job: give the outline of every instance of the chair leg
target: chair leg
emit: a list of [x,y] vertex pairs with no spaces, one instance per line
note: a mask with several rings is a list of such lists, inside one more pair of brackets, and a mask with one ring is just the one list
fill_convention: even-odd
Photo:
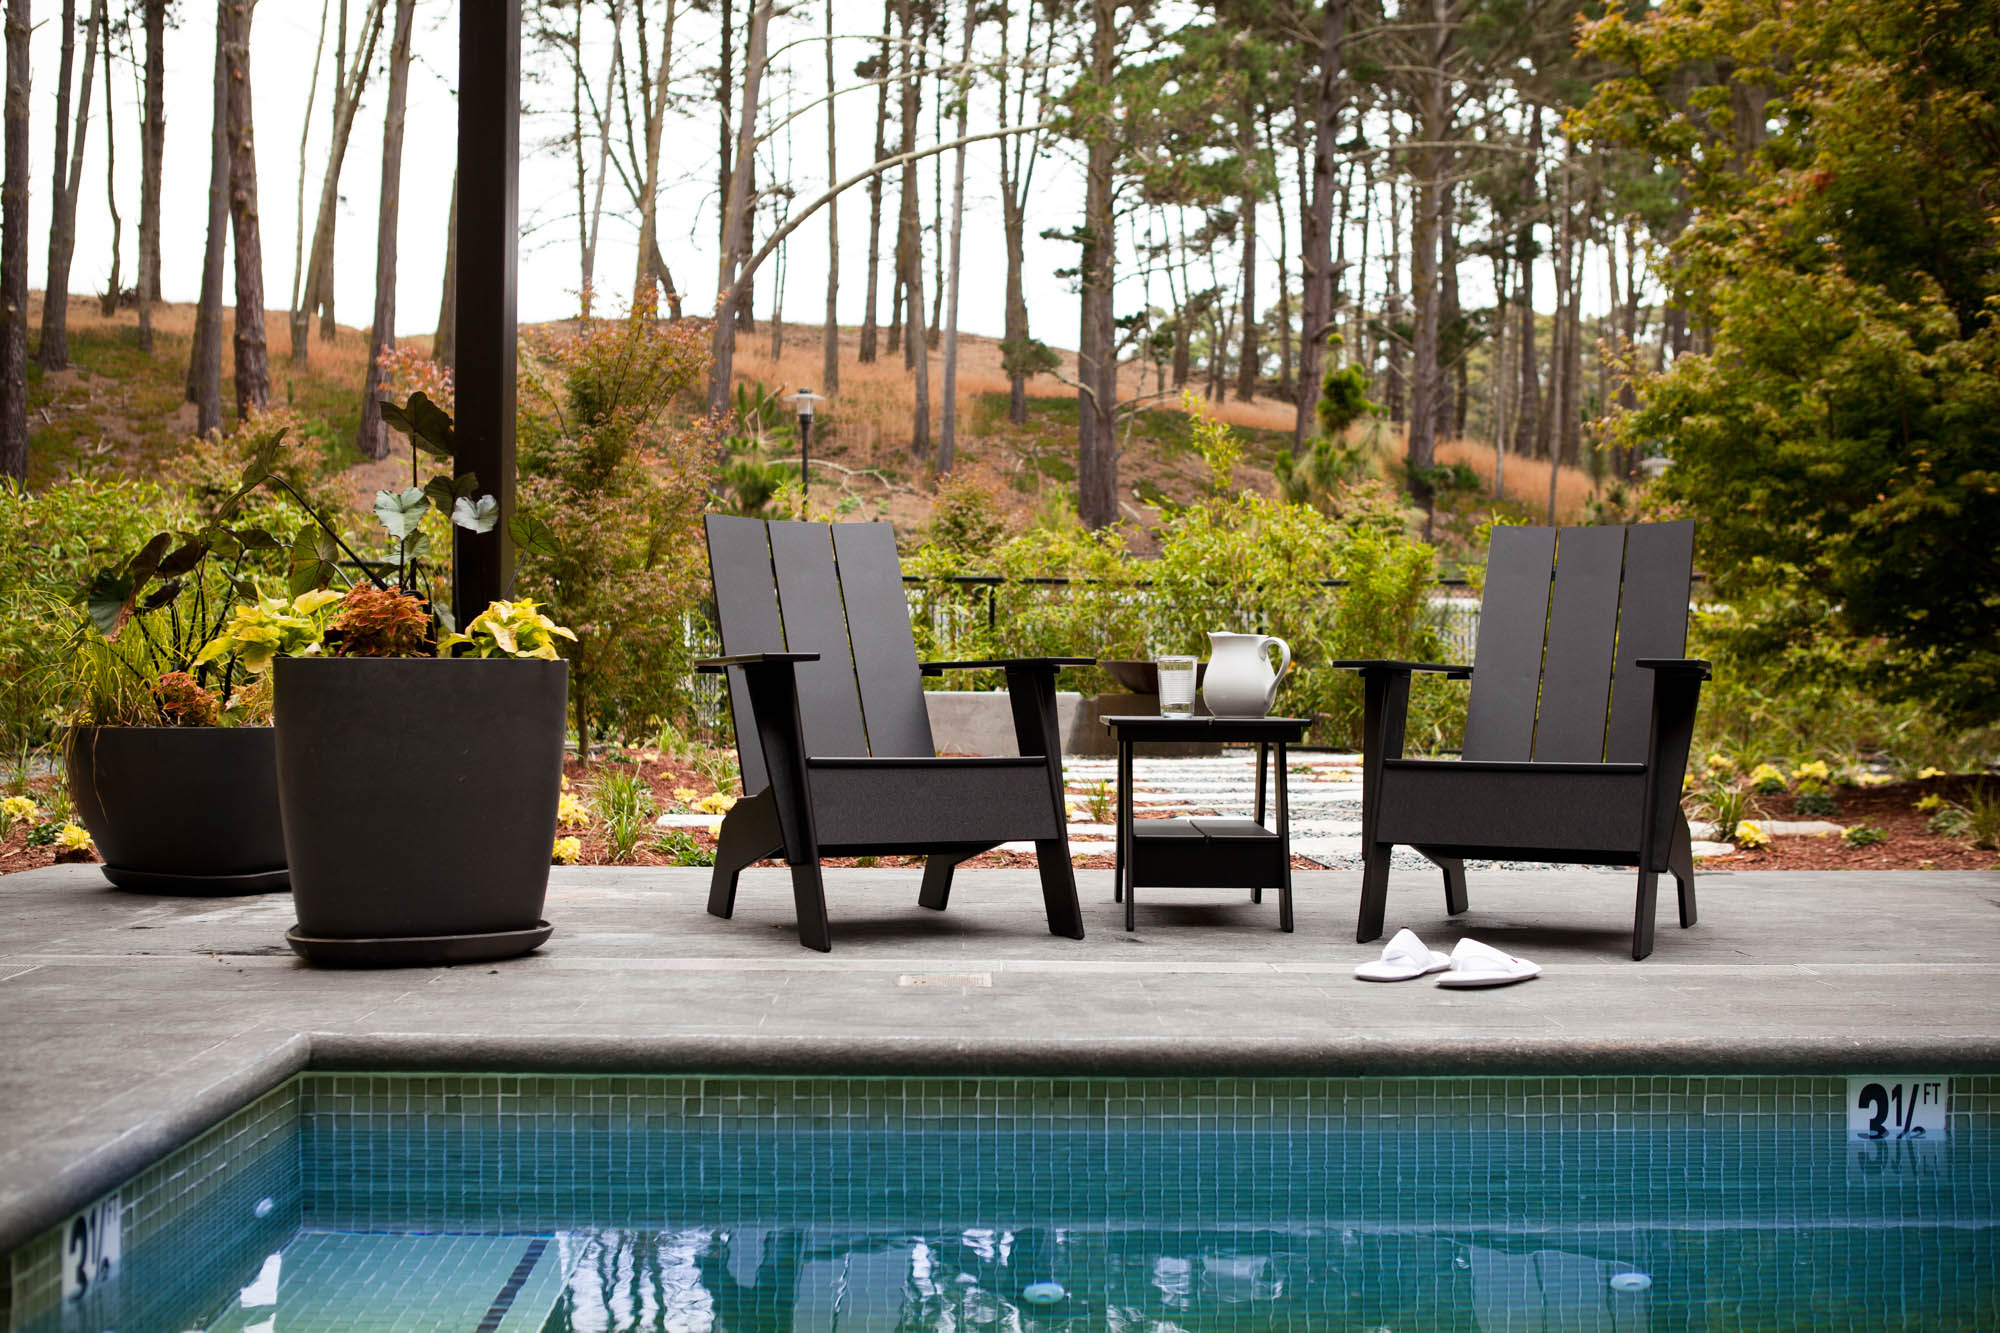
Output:
[[1677,815],[1674,835],[1669,848],[1669,867],[1677,883],[1680,925],[1684,928],[1696,925],[1697,911],[1690,829],[1684,815]]
[[1386,896],[1392,849],[1392,845],[1385,843],[1369,843],[1364,846],[1364,868],[1356,942],[1369,942],[1383,934],[1386,907]]
[[1036,841],[1037,858],[1050,934],[1075,939],[1085,938],[1067,838],[1056,838]]
[[1468,899],[1462,859],[1443,855],[1419,846],[1418,851],[1440,868],[1443,874],[1447,915],[1459,915],[1468,910]]
[[1654,931],[1657,902],[1657,872],[1642,869],[1638,873],[1632,955],[1635,960],[1642,960],[1652,952],[1654,945]]
[[790,866],[800,940],[803,946],[822,952],[831,952],[830,930],[826,910],[821,869],[815,862]]
[[770,791],[766,788],[755,795],[738,801],[725,816],[721,827],[707,910],[712,915],[726,919],[732,916],[739,876],[743,869],[782,850],[782,838],[778,835],[774,806]]
[[947,908],[954,871],[957,866],[982,854],[998,844],[958,851],[934,853],[927,857],[918,901],[921,907],[942,912]]

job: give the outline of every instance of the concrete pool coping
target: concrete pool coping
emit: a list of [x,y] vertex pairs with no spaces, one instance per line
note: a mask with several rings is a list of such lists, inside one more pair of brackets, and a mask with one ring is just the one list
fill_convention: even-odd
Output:
[[1701,924],[1681,932],[1666,890],[1654,956],[1630,960],[1631,876],[1597,871],[1490,872],[1471,876],[1472,911],[1447,919],[1435,876],[1412,872],[1392,878],[1390,916],[1441,949],[1467,934],[1542,963],[1542,979],[1483,993],[1356,982],[1351,969],[1381,948],[1352,941],[1357,875],[1307,871],[1297,876],[1299,931],[1278,933],[1275,907],[1229,891],[1153,890],[1141,904],[1139,932],[1126,935],[1104,871],[1079,874],[1088,939],[1072,942],[1047,935],[1034,871],[962,871],[949,913],[918,909],[916,870],[829,871],[835,953],[821,956],[797,947],[783,871],[746,873],[734,922],[704,915],[705,870],[557,869],[547,910],[558,931],[538,955],[499,964],[380,973],[308,969],[283,944],[290,898],[168,899],[112,891],[93,867],[59,867],[0,878],[8,931],[0,966],[0,1254],[7,1253],[302,1069],[621,1073],[1191,1076],[1975,1074],[2000,1072],[2000,871],[1703,873]]

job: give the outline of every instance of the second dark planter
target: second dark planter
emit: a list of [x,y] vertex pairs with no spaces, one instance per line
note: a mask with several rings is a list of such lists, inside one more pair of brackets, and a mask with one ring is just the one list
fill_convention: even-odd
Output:
[[280,891],[286,887],[285,855],[276,786],[274,733],[270,727],[79,727],[65,736],[64,755],[70,793],[78,814],[102,856],[104,877],[118,888],[160,894],[227,895]]
[[275,663],[278,787],[298,922],[287,937],[295,951],[315,962],[349,966],[432,965],[511,957],[538,947],[552,931],[542,918],[562,776],[567,663],[528,659],[439,659],[299,658]]

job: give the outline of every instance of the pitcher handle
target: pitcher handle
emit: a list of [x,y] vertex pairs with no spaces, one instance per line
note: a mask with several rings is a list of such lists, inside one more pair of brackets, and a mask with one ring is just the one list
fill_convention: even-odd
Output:
[[1263,641],[1266,648],[1272,644],[1278,644],[1278,677],[1270,684],[1273,698],[1278,690],[1278,681],[1284,681],[1284,674],[1292,670],[1292,645],[1273,634],[1266,634]]

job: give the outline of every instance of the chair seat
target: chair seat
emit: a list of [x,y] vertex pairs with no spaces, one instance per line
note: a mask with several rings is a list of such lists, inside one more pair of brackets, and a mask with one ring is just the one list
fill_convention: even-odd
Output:
[[1053,796],[1047,758],[1002,756],[965,758],[809,757],[808,772],[838,773],[839,781],[813,782],[810,787],[813,815],[819,839],[824,844],[877,844],[901,847],[1060,838],[1066,831]]
[[1491,854],[1493,849],[1516,849],[1523,859],[1569,860],[1569,856],[1538,854],[1557,851],[1635,857],[1640,847],[1646,770],[1643,764],[1591,764],[1400,760],[1384,762],[1380,783],[1380,821],[1376,835],[1380,842]]

